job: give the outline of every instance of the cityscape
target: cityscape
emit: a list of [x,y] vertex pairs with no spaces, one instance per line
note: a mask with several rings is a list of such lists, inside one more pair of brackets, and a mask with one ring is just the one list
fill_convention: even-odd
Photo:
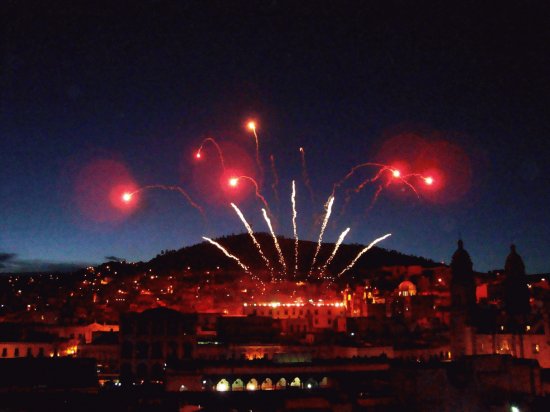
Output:
[[445,5],[366,2],[160,1],[98,5],[13,2],[7,6],[1,97],[0,211],[0,411],[261,411],[481,411],[508,412],[547,411],[550,407],[550,272],[548,224],[549,94],[545,87],[550,31],[543,17],[550,9],[540,3],[503,5],[501,10],[467,3]]

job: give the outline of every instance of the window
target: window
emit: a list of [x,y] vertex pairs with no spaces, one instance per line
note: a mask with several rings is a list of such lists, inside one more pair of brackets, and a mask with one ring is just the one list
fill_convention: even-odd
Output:
[[19,357],[19,348],[15,348],[14,351],[14,357]]
[[284,311],[284,315],[288,315],[288,311],[286,308]]
[[43,347],[39,347],[39,351],[38,355],[39,357],[43,357],[44,355],[44,349]]
[[533,354],[538,354],[540,351],[540,347],[538,343],[534,343],[532,346],[533,352]]
[[2,351],[2,357],[7,357],[7,348],[3,348]]
[[32,353],[32,348],[28,347],[27,349],[27,353],[26,355],[27,357],[31,357],[33,356]]

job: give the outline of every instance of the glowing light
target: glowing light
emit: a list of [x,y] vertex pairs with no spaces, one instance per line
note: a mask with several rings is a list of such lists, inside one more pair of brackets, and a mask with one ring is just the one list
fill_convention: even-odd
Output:
[[358,253],[358,254],[347,267],[342,270],[337,276],[339,277],[340,276],[347,271],[351,269],[364,253],[365,253],[378,243],[392,235],[389,233],[385,235],[376,239]]
[[292,210],[292,217],[293,233],[295,242],[294,247],[295,262],[294,273],[296,275],[298,268],[298,258],[299,240],[297,230],[297,225],[296,218],[297,220],[296,197],[296,191],[295,182],[293,179],[292,184],[292,192],[291,196]]
[[399,170],[395,169],[391,171],[393,172],[392,173],[393,177],[398,178],[401,176],[401,172]]
[[266,211],[263,207],[262,210],[263,216],[267,224],[273,239],[275,247],[278,253],[279,259],[279,261],[282,267],[284,272],[286,273],[287,269],[286,263],[280,246],[269,217],[268,216]]
[[204,211],[202,207],[195,202],[191,197],[182,187],[178,186],[172,186],[156,184],[142,187],[138,189],[131,193],[127,192],[123,194],[122,198],[124,202],[128,203],[132,199],[133,195],[143,191],[155,189],[170,191],[175,191],[179,193],[187,200],[188,204],[197,210],[201,215],[204,221],[206,221],[206,216]]
[[202,238],[208,242],[215,246],[220,250],[228,257],[232,259],[237,262],[237,263],[244,271],[248,273],[249,269],[246,265],[241,262],[239,258],[234,255],[233,255],[226,250],[222,245],[215,241],[209,238],[203,236]]
[[201,152],[199,151],[195,153],[197,154],[194,156],[198,159],[202,158],[201,157]]
[[425,176],[424,181],[427,185],[431,185],[435,182],[434,181],[433,177],[426,177]]
[[331,263],[335,256],[341,244],[351,229],[349,227],[341,233],[335,245],[332,253],[322,267],[320,272],[320,276],[322,276],[326,270],[329,264]]
[[229,387],[227,383],[223,381],[221,381],[217,384],[216,389],[217,391],[222,392],[228,391]]
[[252,241],[258,250],[260,256],[264,262],[267,268],[272,272],[273,270],[269,260],[265,255],[262,250],[261,246],[257,240],[251,227],[238,207],[232,202],[231,205],[241,220],[247,231]]
[[226,171],[224,156],[221,148],[217,142],[214,138],[209,137],[205,139],[204,139],[195,155],[196,158],[199,159],[202,157],[202,152],[203,148],[206,143],[211,143],[215,148],[218,154],[221,165],[224,172]]
[[231,187],[236,187],[238,184],[239,178],[235,177],[231,178],[230,178],[228,182]]
[[321,228],[319,236],[317,245],[309,273],[310,277],[311,275],[319,252],[321,247],[322,241],[323,236],[331,214],[333,202],[334,202],[334,196],[330,196],[325,206],[326,213]]

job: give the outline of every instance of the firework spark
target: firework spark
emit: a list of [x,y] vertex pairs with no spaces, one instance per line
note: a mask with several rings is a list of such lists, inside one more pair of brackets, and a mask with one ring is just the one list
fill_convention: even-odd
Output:
[[265,255],[262,250],[261,246],[257,240],[251,227],[238,207],[232,202],[231,205],[241,220],[247,231],[252,241],[258,250],[259,254],[264,262],[267,268],[273,273],[273,269],[269,260]]
[[246,265],[241,262],[239,258],[232,254],[227,251],[222,245],[215,241],[207,237],[202,236],[202,238],[218,248],[220,250],[228,257],[234,260],[245,272],[249,273],[249,269]]
[[351,229],[349,227],[341,233],[337,241],[331,254],[325,263],[321,268],[319,276],[322,277],[328,266],[332,261],[336,255],[337,252],[340,246]]
[[338,274],[337,277],[339,277],[344,273],[352,268],[362,255],[368,251],[374,246],[381,241],[385,239],[390,236],[391,236],[391,233],[389,233],[385,235],[376,239],[372,242],[366,247],[359,252],[357,256],[353,259],[351,263]]
[[273,154],[271,154],[270,157],[271,168],[273,180],[273,182],[271,186],[277,203],[278,206],[280,202],[278,190],[279,183],[279,179],[277,171],[275,162],[275,158]]
[[256,123],[253,121],[249,121],[247,124],[247,128],[253,132],[253,135],[255,139],[256,151],[256,162],[259,170],[262,176],[264,175],[263,167],[261,163],[259,149],[259,140],[258,135],[256,129]]
[[284,273],[286,274],[287,270],[287,268],[285,260],[280,246],[269,217],[265,209],[262,208],[262,210],[263,216],[266,222],[271,234],[273,238],[274,244],[279,256],[279,261],[282,267]]
[[143,191],[151,190],[156,189],[179,192],[187,201],[187,202],[201,214],[202,218],[206,221],[205,213],[203,208],[197,204],[183,188],[179,186],[175,186],[155,184],[142,187],[132,192],[125,192],[122,196],[122,200],[127,203],[131,201],[134,195]]
[[294,247],[294,275],[296,275],[298,270],[298,257],[299,241],[297,229],[297,220],[296,197],[296,191],[295,182],[293,179],[292,184],[292,192],[291,196],[292,212],[292,222],[294,238],[295,242]]
[[255,195],[263,204],[265,208],[271,216],[271,212],[268,203],[266,199],[261,193],[257,181],[253,178],[249,176],[243,176],[245,175],[241,176],[235,177],[230,178],[228,182],[230,186],[235,187],[239,184],[238,183],[241,179],[246,180],[252,183],[255,189]]
[[326,213],[321,228],[316,249],[313,258],[309,274],[310,277],[313,272],[317,257],[321,247],[322,241],[323,236],[327,225],[332,211],[332,207],[334,200],[334,196],[330,196],[325,206]]
[[310,194],[311,200],[313,202],[315,202],[315,198],[313,190],[307,169],[307,165],[305,155],[305,151],[303,147],[299,148],[300,153],[302,169],[302,176],[304,183]]
[[210,142],[216,149],[219,157],[222,168],[225,173],[225,169],[226,170],[224,157],[221,148],[214,138],[209,137],[209,138],[204,139],[200,146],[195,155],[196,158],[199,159],[202,157],[202,153],[203,147],[206,143]]

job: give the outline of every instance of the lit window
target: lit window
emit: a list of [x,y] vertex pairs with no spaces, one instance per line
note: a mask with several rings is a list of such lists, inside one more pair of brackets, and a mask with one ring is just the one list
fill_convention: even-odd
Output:
[[536,344],[533,344],[532,349],[533,347],[533,354],[538,354],[540,351],[540,347],[538,343],[534,343]]

